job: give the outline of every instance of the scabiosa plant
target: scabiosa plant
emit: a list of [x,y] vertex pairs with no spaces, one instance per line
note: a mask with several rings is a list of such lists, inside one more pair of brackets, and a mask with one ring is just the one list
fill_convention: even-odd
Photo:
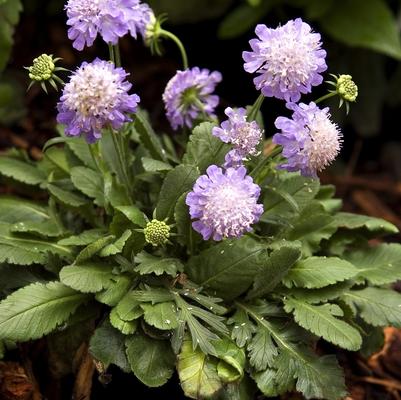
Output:
[[132,86],[125,78],[129,75],[121,68],[116,68],[112,63],[97,59],[91,63],[84,62],[71,77],[70,81],[64,87],[63,94],[57,107],[58,111],[57,121],[66,126],[65,131],[66,135],[71,136],[85,135],[87,142],[92,143],[100,138],[102,129],[108,125],[115,129],[121,128],[124,123],[131,120],[128,114],[136,111],[140,98],[135,94],[129,95],[128,92]]
[[225,171],[215,165],[210,165],[207,170],[207,174],[198,178],[192,190],[186,197],[186,203],[190,208],[190,214],[191,218],[196,220],[192,223],[193,228],[202,235],[204,240],[211,238],[216,241],[220,241],[224,238],[237,238],[252,230],[252,225],[258,221],[263,211],[263,205],[257,203],[260,193],[260,187],[254,183],[251,177],[246,175],[246,169],[242,166],[237,169],[229,168]]
[[222,75],[218,71],[211,72],[207,69],[193,68],[178,72],[167,84],[163,97],[165,105],[167,117],[171,125],[175,130],[182,126],[192,127],[194,121],[201,116],[205,116],[214,117],[214,111],[219,102],[219,97],[213,94],[216,86],[222,79]]
[[265,25],[257,25],[255,32],[258,38],[250,41],[252,52],[243,51],[244,67],[245,71],[258,74],[254,81],[256,87],[265,97],[275,97],[290,102],[297,102],[300,98],[302,93],[309,93],[313,86],[321,84],[323,79],[321,75],[327,68],[325,60],[326,51],[322,49],[321,37],[319,33],[314,33],[309,25],[299,18],[289,21],[284,25],[274,29],[269,28]]
[[247,111],[243,108],[234,109],[229,107],[224,111],[228,118],[228,120],[222,122],[220,127],[213,128],[212,134],[217,137],[225,143],[231,143],[234,147],[226,156],[226,167],[233,167],[238,166],[250,155],[257,155],[258,153],[257,147],[261,140],[262,139],[263,131],[259,126],[256,121],[248,122],[247,119]]
[[145,29],[151,17],[151,11],[148,5],[142,3],[138,0],[69,0],[65,7],[68,18],[67,25],[69,25],[68,36],[73,42],[73,46],[78,50],[82,50],[85,46],[91,46],[99,33],[104,41],[112,44],[116,44],[119,38],[130,32],[131,35],[136,38],[139,33],[144,35]]
[[301,102],[299,105],[291,103],[286,106],[293,111],[292,119],[284,117],[278,117],[275,122],[275,126],[282,131],[274,135],[273,142],[283,146],[283,155],[288,161],[278,167],[291,171],[300,171],[302,175],[309,177],[317,177],[317,172],[322,170],[326,167],[336,158],[340,151],[342,140],[342,135],[337,125],[330,120],[330,114],[328,108],[321,109],[312,102],[308,105]]

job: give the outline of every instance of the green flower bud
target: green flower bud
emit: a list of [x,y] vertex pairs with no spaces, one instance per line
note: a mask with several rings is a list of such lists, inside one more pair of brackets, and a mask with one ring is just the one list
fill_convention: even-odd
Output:
[[158,220],[154,219],[148,223],[144,229],[144,233],[146,242],[155,246],[161,246],[167,243],[170,236],[170,226],[163,221]]
[[163,30],[161,26],[163,22],[167,20],[166,14],[163,14],[156,18],[152,11],[150,16],[150,20],[146,27],[145,33],[144,35],[145,43],[151,50],[152,54],[162,55],[163,51],[162,52],[161,42],[162,34]]
[[52,55],[43,54],[33,60],[33,65],[29,67],[25,67],[28,71],[31,82],[27,90],[36,82],[40,83],[41,86],[46,93],[47,93],[46,83],[49,82],[56,91],[57,87],[56,81],[61,84],[65,84],[55,73],[58,71],[67,71],[65,68],[57,67],[56,64],[62,58],[53,58]]
[[352,80],[352,76],[348,75],[340,75],[337,79],[336,86],[336,90],[340,97],[349,102],[355,102],[358,95],[358,88],[354,81]]

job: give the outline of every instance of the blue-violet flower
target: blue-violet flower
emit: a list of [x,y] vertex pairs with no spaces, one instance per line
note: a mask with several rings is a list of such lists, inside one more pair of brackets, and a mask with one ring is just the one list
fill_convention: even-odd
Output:
[[257,155],[258,153],[257,146],[262,139],[263,131],[259,126],[256,121],[248,122],[246,109],[242,108],[239,108],[235,110],[230,107],[225,109],[225,113],[228,117],[228,120],[222,122],[220,127],[213,128],[212,134],[217,137],[225,143],[232,143],[234,148],[226,154],[225,167],[237,167],[250,155]]
[[318,171],[322,170],[332,162],[337,156],[340,151],[342,142],[342,135],[337,125],[330,120],[329,108],[320,109],[312,101],[309,105],[301,103],[299,105],[292,103],[287,104],[288,108],[294,111],[291,119],[284,117],[278,117],[275,122],[275,126],[282,131],[274,135],[273,142],[283,146],[283,155],[288,161],[278,167],[290,171],[300,171],[303,176],[312,177],[316,177]]
[[298,102],[302,94],[310,92],[313,86],[321,84],[323,79],[321,75],[327,68],[325,60],[326,53],[322,48],[321,37],[319,33],[314,33],[309,25],[299,18],[287,22],[286,24],[275,29],[271,29],[264,25],[257,25],[255,32],[259,39],[253,39],[249,42],[252,48],[252,52],[243,51],[244,67],[246,72],[259,74],[254,80],[255,87],[266,97],[274,97],[291,102]]
[[116,44],[119,38],[130,32],[131,35],[136,38],[138,33],[144,35],[145,30],[151,16],[151,11],[150,7],[139,0],[69,0],[65,7],[68,19],[67,23],[70,27],[68,31],[68,36],[73,42],[73,47],[81,51],[85,46],[91,46],[99,33],[104,41],[112,44]]
[[251,226],[258,221],[263,211],[263,205],[257,203],[260,193],[260,187],[254,183],[251,177],[246,175],[246,169],[242,166],[237,169],[229,168],[225,171],[215,165],[210,165],[207,170],[207,174],[199,177],[196,182],[191,192],[186,196],[186,203],[189,207],[190,214],[191,218],[195,220],[192,224],[193,228],[202,235],[204,240],[212,239],[218,241],[227,238],[241,237],[246,232],[251,231]]
[[218,71],[211,72],[206,69],[195,68],[178,71],[174,77],[167,84],[163,97],[165,105],[167,118],[174,130],[184,126],[192,127],[194,121],[201,115],[215,117],[214,111],[219,102],[219,97],[212,94],[216,86],[222,79],[222,75]]
[[135,94],[129,95],[128,92],[132,86],[125,78],[129,75],[121,68],[117,68],[111,63],[97,59],[91,63],[84,62],[72,75],[70,81],[65,85],[61,99],[57,106],[58,110],[57,122],[66,125],[65,132],[67,136],[74,136],[85,135],[88,142],[92,143],[101,137],[101,129],[109,124],[113,129],[119,129],[126,122],[132,120],[127,114],[135,112],[140,98]]

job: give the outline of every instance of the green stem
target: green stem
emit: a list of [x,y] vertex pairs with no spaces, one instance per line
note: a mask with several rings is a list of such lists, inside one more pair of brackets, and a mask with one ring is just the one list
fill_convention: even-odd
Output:
[[321,97],[315,101],[315,104],[317,104],[325,100],[335,96],[337,95],[337,92],[330,92],[325,95]]
[[122,175],[122,179],[126,182],[122,182],[120,183],[125,184],[128,192],[131,196],[131,187],[130,183],[129,178],[123,156],[121,147],[120,146],[118,136],[114,130],[110,129],[113,142],[118,158]]
[[161,29],[159,33],[160,33],[160,35],[170,39],[174,41],[178,47],[180,51],[182,58],[183,66],[185,70],[189,67],[187,54],[185,49],[182,43],[178,37],[172,33],[163,29]]
[[251,176],[255,179],[256,179],[258,175],[268,163],[273,158],[277,155],[281,153],[282,149],[281,146],[277,146],[272,152],[269,156],[262,158],[258,163],[255,168],[251,171],[250,176]]
[[255,102],[252,106],[248,114],[247,119],[250,123],[251,122],[255,120],[260,109],[262,105],[265,98],[266,97],[262,94],[260,94],[258,98],[257,98]]
[[116,62],[115,58],[114,49],[113,45],[110,43],[108,43],[109,53],[110,61],[113,62],[114,65]]
[[121,67],[121,56],[120,49],[118,44],[117,44],[113,46],[114,48],[115,66],[117,67]]
[[98,156],[95,151],[95,148],[96,144],[89,144],[88,142],[88,147],[92,158],[96,167],[98,170],[98,171],[102,173],[102,169],[101,168],[98,160]]

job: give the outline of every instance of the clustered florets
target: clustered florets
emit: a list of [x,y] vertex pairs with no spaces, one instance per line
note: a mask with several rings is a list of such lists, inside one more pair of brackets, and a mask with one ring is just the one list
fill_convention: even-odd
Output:
[[177,129],[184,126],[192,127],[195,120],[201,116],[214,117],[214,111],[219,102],[219,97],[213,94],[216,86],[222,79],[221,75],[218,71],[211,72],[206,69],[195,68],[178,71],[174,77],[167,84],[163,97],[165,105],[167,118],[168,118],[173,129]]
[[337,126],[330,119],[329,108],[320,109],[312,101],[309,105],[301,103],[299,105],[291,103],[286,106],[293,111],[292,118],[280,117],[276,119],[275,126],[282,131],[274,135],[273,142],[283,146],[283,155],[288,161],[279,167],[291,171],[300,171],[302,175],[310,177],[316,177],[318,171],[320,171],[330,164],[337,156],[341,148],[342,139],[342,135]]
[[256,32],[258,39],[252,39],[250,43],[252,51],[243,53],[245,71],[259,74],[254,80],[256,88],[261,91],[264,96],[273,97],[291,102],[298,102],[302,93],[309,93],[313,86],[321,84],[323,80],[321,73],[328,69],[325,61],[326,53],[322,48],[321,37],[319,33],[314,33],[309,25],[299,18],[288,23],[275,29],[271,29],[264,25],[257,25]]
[[233,168],[229,168],[224,171],[215,165],[210,165],[205,174],[198,178],[192,190],[186,197],[186,203],[189,207],[191,218],[195,220],[192,224],[193,228],[202,235],[204,240],[211,238],[217,241],[227,238],[241,237],[243,234],[252,230],[252,225],[258,221],[263,211],[263,205],[257,203],[260,193],[260,187],[254,183],[251,177],[246,175],[246,169],[242,166],[237,169]]
[[67,23],[70,27],[68,34],[69,38],[73,41],[73,45],[76,49],[81,50],[86,46],[92,46],[98,34],[108,43],[116,44],[119,38],[129,33],[136,38],[138,34],[144,35],[146,27],[150,20],[152,12],[149,6],[143,3],[139,0],[69,0],[65,7],[67,13],[68,19]]
[[167,243],[170,236],[170,226],[163,221],[158,220],[154,219],[152,221],[148,222],[144,230],[145,239],[147,243],[151,244],[156,247],[164,245]]
[[115,129],[121,128],[124,123],[132,119],[127,115],[136,111],[140,98],[135,94],[129,95],[128,92],[132,86],[125,78],[129,75],[121,68],[116,68],[112,63],[97,59],[91,63],[84,62],[71,77],[70,81],[65,85],[62,96],[58,105],[58,122],[66,125],[65,131],[68,136],[76,136],[85,135],[88,142],[92,143],[100,138],[102,129],[109,125]]
[[262,139],[263,131],[255,121],[247,122],[247,111],[243,108],[239,108],[235,110],[229,107],[224,111],[228,118],[228,120],[222,122],[221,126],[213,128],[212,134],[217,137],[225,143],[231,143],[234,147],[231,151],[227,153],[225,160],[225,167],[235,167],[241,165],[246,158],[251,155],[254,156],[258,155],[257,147]]

